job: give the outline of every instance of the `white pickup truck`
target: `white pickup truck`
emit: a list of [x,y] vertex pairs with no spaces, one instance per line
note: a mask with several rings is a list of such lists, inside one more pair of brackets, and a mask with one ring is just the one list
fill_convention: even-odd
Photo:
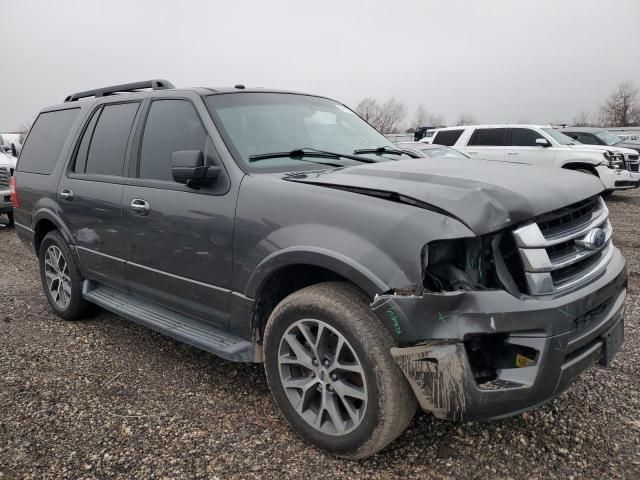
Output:
[[604,185],[605,193],[636,188],[640,185],[640,174],[632,173],[625,169],[625,162],[629,163],[629,155],[637,155],[636,151],[630,149],[579,144],[569,137],[550,126],[524,125],[477,125],[473,126],[451,127],[436,129],[432,143],[451,146],[471,157],[550,167],[570,169],[598,176]]

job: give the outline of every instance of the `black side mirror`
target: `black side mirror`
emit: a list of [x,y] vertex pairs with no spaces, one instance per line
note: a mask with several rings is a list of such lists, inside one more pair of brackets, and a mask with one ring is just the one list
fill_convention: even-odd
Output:
[[535,143],[540,146],[545,147],[549,147],[550,145],[549,141],[547,139],[543,138],[536,138]]
[[173,152],[171,169],[173,178],[178,183],[186,184],[188,187],[195,188],[212,183],[218,177],[222,170],[221,166],[205,165],[205,160],[203,152],[199,150],[184,150]]

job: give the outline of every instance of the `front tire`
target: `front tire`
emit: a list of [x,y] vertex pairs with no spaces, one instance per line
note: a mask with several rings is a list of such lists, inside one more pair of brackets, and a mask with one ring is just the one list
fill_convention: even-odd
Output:
[[45,294],[54,313],[65,320],[76,320],[86,315],[91,310],[91,304],[82,297],[82,278],[75,258],[61,235],[56,230],[48,232],[42,241],[39,251],[40,274]]
[[266,376],[275,401],[294,431],[305,440],[322,449],[339,456],[357,459],[373,455],[391,442],[405,430],[414,415],[417,403],[411,388],[390,354],[390,350],[394,345],[390,334],[370,310],[367,299],[361,292],[348,284],[330,282],[307,287],[288,296],[275,308],[268,321],[264,336]]

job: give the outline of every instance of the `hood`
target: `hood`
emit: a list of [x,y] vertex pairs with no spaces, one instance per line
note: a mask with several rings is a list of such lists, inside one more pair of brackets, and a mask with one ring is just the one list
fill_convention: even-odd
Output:
[[515,165],[507,162],[450,158],[438,159],[416,159],[384,162],[336,170],[290,174],[285,180],[353,191],[361,194],[378,196],[382,193],[391,193],[394,200],[441,212],[458,219],[478,235],[493,232],[512,224],[517,224],[600,193],[604,187],[596,177],[566,170],[543,168],[526,165]]
[[624,142],[620,142],[622,143],[615,144],[614,147],[617,148],[621,148],[630,150],[634,150],[635,153],[640,153],[640,143]]
[[608,151],[616,153],[631,154],[637,154],[637,151],[629,148],[625,148],[618,144],[611,146],[603,145],[581,144],[574,145],[567,145],[571,148],[575,150],[586,151]]

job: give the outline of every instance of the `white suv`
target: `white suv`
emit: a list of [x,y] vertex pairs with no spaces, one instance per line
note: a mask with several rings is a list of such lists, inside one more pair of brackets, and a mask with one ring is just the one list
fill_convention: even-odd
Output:
[[580,144],[550,126],[520,125],[478,125],[474,126],[452,127],[437,129],[432,143],[451,146],[471,157],[575,170],[598,176],[604,185],[606,192],[636,188],[640,183],[640,175],[631,173],[625,169],[625,159],[631,153],[638,153],[629,149],[609,147],[605,148],[596,146]]

